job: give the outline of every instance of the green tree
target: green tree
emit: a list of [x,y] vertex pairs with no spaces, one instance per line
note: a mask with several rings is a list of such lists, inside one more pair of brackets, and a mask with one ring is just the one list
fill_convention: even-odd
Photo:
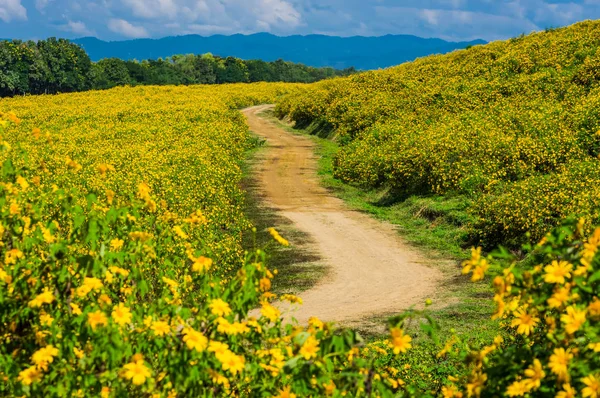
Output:
[[117,58],[109,58],[98,61],[97,65],[101,70],[98,81],[96,81],[97,87],[103,89],[123,85],[131,84],[132,81],[125,61]]
[[250,82],[257,82],[261,81],[272,82],[278,81],[278,77],[277,77],[273,68],[271,64],[261,60],[250,60],[245,62],[248,69]]
[[248,69],[245,63],[241,60],[237,58],[231,57],[227,57],[224,62],[223,67],[218,69],[217,76],[217,83],[232,83],[249,82],[249,74]]

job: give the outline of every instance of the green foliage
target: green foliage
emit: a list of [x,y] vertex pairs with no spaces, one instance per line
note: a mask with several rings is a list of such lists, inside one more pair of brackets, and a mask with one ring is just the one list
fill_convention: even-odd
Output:
[[[373,359],[358,356],[362,340],[354,331],[338,331],[314,318],[307,327],[286,326],[272,302],[278,297],[269,291],[274,274],[267,269],[265,252],[256,249],[239,259],[214,256],[208,225],[216,221],[218,230],[232,229],[212,216],[219,210],[245,223],[239,212],[235,158],[242,157],[247,129],[240,114],[218,98],[245,94],[236,103],[271,98],[274,92],[293,88],[281,85],[240,85],[221,88],[120,88],[102,92],[10,99],[5,102],[15,106],[20,102],[39,101],[39,109],[22,120],[13,113],[0,113],[0,127],[4,139],[0,143],[0,325],[0,394],[7,396],[232,396],[321,396],[345,393],[353,396],[390,395],[395,388],[377,374]],[[152,145],[173,145],[181,136],[179,128],[193,118],[199,134],[160,160],[158,170],[150,165],[151,160],[165,153],[164,147],[147,158],[136,156],[130,164],[124,164],[146,139],[140,130],[128,142],[127,152],[119,153],[116,146],[100,157],[119,156],[118,168],[102,162],[95,169],[70,158],[53,164],[52,160],[71,139],[92,158],[105,150],[97,138],[87,142],[89,124],[81,126],[82,138],[71,124],[68,137],[57,137],[29,127],[32,120],[45,120],[44,112],[54,112],[43,101],[60,100],[61,109],[79,109],[110,100],[119,120],[130,129],[148,130],[150,114],[162,117],[158,97],[163,95],[171,120],[152,141]],[[153,90],[154,103],[149,115],[142,107],[128,108],[142,90]],[[221,250],[235,252],[236,231],[229,231],[215,241]],[[37,145],[13,148],[6,140],[31,134]],[[178,216],[182,201],[205,210]],[[201,183],[186,183],[185,174],[200,175]],[[105,190],[115,178],[123,178],[114,192]],[[297,303],[300,299],[285,294],[278,299]],[[98,117],[87,109],[75,116]],[[274,230],[270,233],[283,245],[286,241]],[[159,187],[154,191],[141,178],[152,181]],[[189,101],[192,94],[211,100]],[[179,184],[169,187],[168,178],[175,177]],[[194,194],[207,193],[202,199]]]
[[20,41],[0,41],[0,97],[4,97],[25,94],[50,94],[108,88],[127,85],[177,85],[239,83],[264,81],[271,82],[296,82],[309,83],[335,76],[345,76],[356,72],[352,67],[342,71],[331,68],[315,68],[283,61],[267,62],[256,60],[246,61],[233,57],[222,58],[211,54],[197,55],[175,55],[165,59],[137,61],[126,61],[116,58],[103,59],[93,64],[82,48],[64,39],[51,38],[46,40],[24,42]]
[[[300,126],[318,123],[333,126],[343,147],[334,160],[334,175],[343,181],[365,188],[386,188],[397,193],[398,200],[414,195],[461,195],[476,203],[470,210],[476,220],[472,225],[473,235],[489,248],[501,242],[517,249],[528,238],[523,234],[528,230],[536,240],[570,213],[589,215],[595,222],[596,202],[590,199],[594,194],[585,188],[595,184],[591,175],[583,183],[574,175],[570,181],[564,170],[593,169],[600,151],[600,130],[598,57],[600,22],[587,21],[569,27],[532,34],[504,42],[496,42],[441,56],[432,56],[385,70],[358,74],[344,79],[334,79],[316,84],[281,101],[277,110],[279,116],[287,115]],[[561,195],[570,195],[574,206],[567,206]],[[554,189],[559,191],[545,198],[543,193]]]

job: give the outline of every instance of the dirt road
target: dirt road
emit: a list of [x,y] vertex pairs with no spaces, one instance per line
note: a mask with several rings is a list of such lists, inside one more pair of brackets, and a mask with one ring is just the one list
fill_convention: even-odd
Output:
[[243,111],[247,118],[251,131],[267,140],[269,147],[256,171],[266,200],[283,216],[292,221],[295,227],[311,236],[316,243],[317,250],[328,268],[328,275],[313,287],[299,295],[305,301],[301,307],[287,310],[302,324],[311,316],[316,316],[325,321],[350,322],[376,315],[397,312],[416,304],[422,304],[426,298],[435,296],[443,275],[439,270],[431,267],[427,258],[403,242],[391,225],[382,223],[356,211],[349,210],[341,200],[334,197],[319,184],[314,144],[310,138],[290,133],[257,115],[270,106],[257,106]]

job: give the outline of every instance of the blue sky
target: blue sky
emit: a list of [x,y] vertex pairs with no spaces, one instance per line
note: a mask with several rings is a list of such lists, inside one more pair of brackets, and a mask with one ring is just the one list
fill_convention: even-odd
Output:
[[408,0],[404,1],[394,0],[0,0],[0,37],[7,38],[36,39],[52,36],[72,38],[87,36],[95,36],[105,40],[111,40],[189,34],[203,35],[266,32],[282,35],[313,33],[344,36],[359,35],[411,34],[423,37],[438,37],[448,40],[469,40],[478,38],[496,40],[550,27],[562,26],[586,19],[600,19],[600,0],[561,1],[541,0]]

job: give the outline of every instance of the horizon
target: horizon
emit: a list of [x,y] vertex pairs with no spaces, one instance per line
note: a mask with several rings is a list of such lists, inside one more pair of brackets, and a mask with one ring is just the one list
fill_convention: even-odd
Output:
[[408,35],[423,38],[436,38],[453,42],[462,42],[480,39],[487,42],[506,39],[525,33],[569,25],[583,20],[600,18],[600,2],[543,0],[516,0],[508,2],[498,2],[463,0],[409,0],[400,2],[392,0],[362,1],[321,0],[318,4],[313,0],[233,0],[223,4],[217,0],[118,0],[107,2],[96,0],[86,0],[75,2],[68,0],[1,0],[0,5],[0,37],[24,40],[37,40],[48,37],[63,37],[69,39],[93,37],[103,41],[120,41],[143,38],[157,39],[175,36],[197,35],[205,36],[267,33],[282,37],[316,35],[339,37],[380,37],[388,35]]
[[[387,34],[367,36],[362,35],[342,36],[312,33],[302,34],[298,34],[280,35],[268,32],[255,32],[253,33],[240,33],[222,34],[218,33],[205,35],[193,33],[185,34],[180,34],[158,37],[136,38],[109,40],[104,40],[95,36],[84,36],[73,38],[69,38],[68,40],[74,41],[86,39],[94,39],[105,42],[118,42],[142,40],[160,40],[168,38],[189,37],[200,37],[204,38],[217,37],[249,36],[266,35],[273,36],[278,38],[301,37],[312,37],[310,36],[327,37],[344,39],[361,38],[372,38],[395,37],[409,37],[427,40],[442,40],[451,43],[457,43],[481,41],[487,43],[487,40],[479,38],[471,40],[461,41],[446,40],[439,37],[426,37],[409,34]],[[32,40],[46,40],[52,37],[63,38],[60,36],[49,36],[44,38]]]

